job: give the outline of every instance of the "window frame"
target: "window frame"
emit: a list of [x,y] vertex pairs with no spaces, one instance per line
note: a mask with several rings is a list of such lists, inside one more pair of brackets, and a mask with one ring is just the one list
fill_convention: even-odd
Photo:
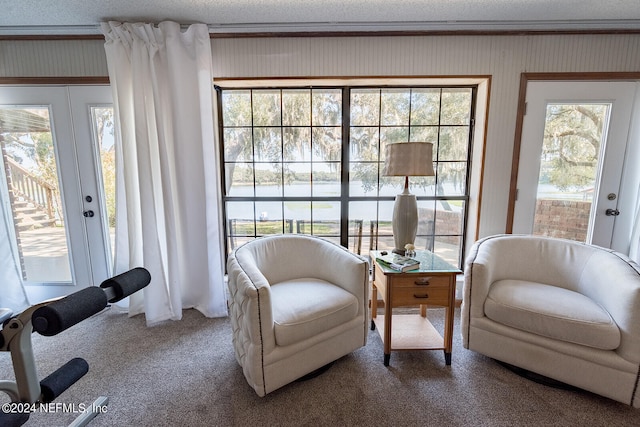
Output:
[[[350,116],[351,89],[371,89],[375,90],[394,89],[465,89],[470,89],[471,94],[467,140],[466,165],[466,172],[464,176],[464,195],[436,195],[429,196],[417,195],[418,204],[422,201],[463,201],[461,230],[459,234],[433,234],[434,241],[438,236],[455,236],[460,239],[458,254],[458,265],[462,268],[465,255],[470,209],[472,166],[474,147],[474,139],[477,138],[476,127],[479,97],[479,82],[458,81],[449,81],[445,83],[387,82],[379,78],[376,82],[364,84],[354,84],[348,81],[337,84],[323,84],[316,81],[312,84],[291,84],[287,80],[281,84],[261,84],[259,79],[245,85],[240,82],[227,86],[215,86],[217,99],[220,160],[221,168],[220,172],[225,256],[230,253],[229,244],[229,226],[227,218],[227,202],[309,202],[311,206],[314,201],[338,202],[340,206],[340,230],[338,236],[323,236],[327,237],[339,237],[339,243],[348,249],[350,240],[353,236],[349,231],[352,222],[349,216],[349,204],[354,201],[361,202],[373,201],[380,202],[393,202],[396,196],[383,196],[377,195],[353,196],[349,194],[349,175],[351,163],[350,154],[350,136],[351,129]],[[302,197],[286,196],[269,196],[263,197],[253,196],[228,196],[226,190],[226,170],[222,97],[223,91],[236,90],[258,91],[263,90],[299,90],[302,89],[340,89],[342,94],[342,126],[340,172],[340,196],[331,197],[325,196],[306,196]],[[258,220],[254,213],[254,236],[236,235],[241,237],[256,238],[264,234],[259,234],[255,225]],[[287,221],[282,218],[282,232],[287,233]],[[438,150],[434,150],[434,162],[438,161]],[[440,132],[438,132],[438,139],[433,146],[437,147],[440,137]],[[437,127],[445,126],[439,121]],[[254,190],[256,185],[254,176]],[[313,130],[313,125],[308,126]]]

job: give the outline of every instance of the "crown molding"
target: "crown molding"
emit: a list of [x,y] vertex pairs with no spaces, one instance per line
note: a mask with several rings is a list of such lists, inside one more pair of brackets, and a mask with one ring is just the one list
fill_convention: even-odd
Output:
[[640,20],[587,20],[575,21],[563,20],[561,21],[469,21],[395,22],[341,22],[337,23],[321,22],[298,23],[210,24],[208,29],[212,35],[220,34],[283,33],[334,33],[338,32],[351,33],[380,33],[435,32],[439,33],[468,31],[469,32],[543,32],[573,32],[577,31],[584,32],[594,31],[599,32],[607,31],[612,32],[619,32],[623,31],[640,32]]
[[0,36],[7,37],[14,37],[18,38],[22,37],[43,36],[53,36],[50,38],[58,37],[79,36],[102,35],[99,25],[65,26],[0,26]]
[[[324,22],[209,24],[208,28],[212,38],[269,37],[350,36],[427,35],[502,34],[577,34],[593,33],[601,34],[640,33],[640,20],[629,20],[590,20],[572,21],[568,20],[548,21],[452,21],[410,22]],[[99,24],[94,25],[55,26],[0,26],[0,39],[34,39],[103,38]]]

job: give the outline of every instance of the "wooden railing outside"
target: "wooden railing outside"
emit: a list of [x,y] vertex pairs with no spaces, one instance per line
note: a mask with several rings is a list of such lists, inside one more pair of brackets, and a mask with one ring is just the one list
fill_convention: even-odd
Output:
[[46,213],[51,219],[55,219],[55,201],[56,187],[33,175],[26,169],[9,157],[6,158],[11,178],[12,189],[15,197],[19,197],[26,201],[31,203],[39,209]]

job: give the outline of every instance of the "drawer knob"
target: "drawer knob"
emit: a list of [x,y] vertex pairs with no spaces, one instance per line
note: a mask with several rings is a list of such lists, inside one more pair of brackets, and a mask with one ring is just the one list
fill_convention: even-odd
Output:
[[422,286],[427,286],[431,283],[430,282],[431,277],[425,277],[415,280],[415,285]]
[[421,295],[413,294],[414,298],[419,299],[425,299],[429,298],[428,294]]

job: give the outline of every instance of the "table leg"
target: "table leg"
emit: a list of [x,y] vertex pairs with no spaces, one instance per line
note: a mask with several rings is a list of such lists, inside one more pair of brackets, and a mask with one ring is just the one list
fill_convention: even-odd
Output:
[[371,315],[372,319],[377,317],[377,307],[378,303],[377,298],[377,288],[374,281],[372,287],[371,300]]
[[385,366],[389,366],[389,360],[391,351],[392,321],[392,307],[391,309],[392,302],[389,293],[391,287],[387,287],[387,298],[385,301],[384,313],[385,311],[384,320],[384,336],[383,341],[384,355],[384,362]]
[[446,365],[451,365],[451,359],[454,323],[455,297],[455,275],[450,278],[450,291],[449,299],[450,303],[445,312],[444,348]]

